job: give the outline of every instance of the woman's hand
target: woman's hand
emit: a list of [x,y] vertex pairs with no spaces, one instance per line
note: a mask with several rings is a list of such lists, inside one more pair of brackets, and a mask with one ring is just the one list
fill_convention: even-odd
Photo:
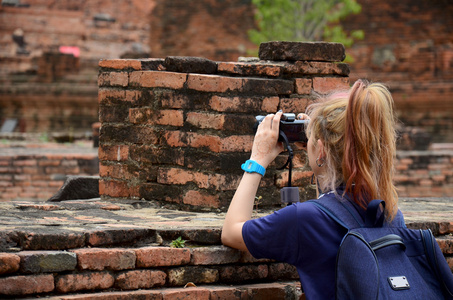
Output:
[[275,115],[273,114],[267,115],[257,128],[257,130],[252,148],[251,159],[262,165],[265,169],[284,149],[282,142],[278,142],[280,120],[283,113],[278,111]]

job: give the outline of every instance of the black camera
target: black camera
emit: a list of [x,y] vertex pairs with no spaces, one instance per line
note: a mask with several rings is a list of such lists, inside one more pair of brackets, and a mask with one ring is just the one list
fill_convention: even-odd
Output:
[[[298,142],[302,142],[306,143],[308,140],[305,133],[305,126],[308,125],[309,120],[297,120],[295,114],[291,113],[284,113],[281,118],[280,123],[280,128],[279,126],[280,131],[284,133],[288,139],[289,143]],[[260,115],[256,117],[256,122],[254,128],[256,132],[258,126],[262,121],[266,117],[264,116]],[[278,141],[285,142],[281,134],[280,134]]]

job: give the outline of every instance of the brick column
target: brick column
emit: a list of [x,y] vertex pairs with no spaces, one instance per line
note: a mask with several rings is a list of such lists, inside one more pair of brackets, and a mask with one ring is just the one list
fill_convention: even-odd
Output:
[[[165,59],[109,60],[100,60],[99,89],[100,123],[101,122],[99,155],[100,161],[100,194],[103,199],[118,198],[155,200],[185,209],[202,210],[226,210],[242,175],[241,164],[249,157],[254,134],[253,127],[255,115],[273,113],[280,109],[286,112],[303,112],[309,103],[316,99],[315,93],[325,94],[337,88],[349,88],[349,67],[343,63],[335,63],[344,59],[344,48],[341,44],[321,43],[270,42],[260,45],[260,60],[252,62],[217,62],[195,57],[169,57]],[[279,189],[287,184],[288,171],[276,171],[275,167],[284,163],[287,157],[283,154],[268,169],[258,194],[263,197],[260,207],[280,206]],[[301,201],[314,196],[314,190],[308,186],[312,173],[306,165],[305,149],[296,149],[295,166],[293,174],[293,184],[301,187]]]

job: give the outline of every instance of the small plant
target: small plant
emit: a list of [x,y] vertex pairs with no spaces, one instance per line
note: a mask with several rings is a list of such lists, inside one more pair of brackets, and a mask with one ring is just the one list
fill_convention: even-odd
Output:
[[185,244],[186,240],[183,240],[181,236],[171,242],[170,245],[173,248],[184,248],[185,246]]

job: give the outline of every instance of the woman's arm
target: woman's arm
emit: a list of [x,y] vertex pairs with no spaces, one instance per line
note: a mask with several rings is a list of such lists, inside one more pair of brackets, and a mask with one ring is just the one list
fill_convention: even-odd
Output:
[[[238,249],[243,250],[247,249],[242,236],[242,228],[245,222],[251,218],[253,210],[254,201],[262,176],[257,173],[244,173],[242,179],[230,204],[223,227],[221,239],[223,244]],[[274,160],[277,155],[283,151],[283,145],[277,141],[279,134],[279,125],[282,112],[277,112],[279,113],[266,116],[258,127],[253,144],[251,157],[250,159],[255,161],[265,168]]]

